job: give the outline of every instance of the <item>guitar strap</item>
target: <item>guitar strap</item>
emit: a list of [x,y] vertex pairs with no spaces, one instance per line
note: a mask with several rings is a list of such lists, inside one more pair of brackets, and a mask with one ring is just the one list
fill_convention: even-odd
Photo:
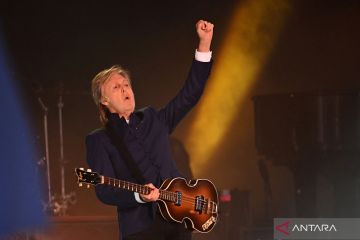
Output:
[[107,124],[105,129],[107,134],[109,137],[112,143],[117,149],[119,153],[124,159],[128,168],[131,172],[133,176],[140,184],[145,184],[145,180],[142,174],[128,149],[122,140],[117,136],[116,135],[109,125],[110,124]]

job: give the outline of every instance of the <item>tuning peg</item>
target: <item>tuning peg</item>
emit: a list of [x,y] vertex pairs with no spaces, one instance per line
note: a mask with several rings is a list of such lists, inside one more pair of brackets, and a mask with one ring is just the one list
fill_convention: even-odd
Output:
[[87,184],[87,188],[90,188],[90,184]]
[[84,185],[81,183],[78,184],[80,188],[81,187]]
[[82,168],[78,168],[83,171],[84,171],[84,168],[80,167]]
[[92,170],[91,169],[87,169],[87,172],[92,172]]

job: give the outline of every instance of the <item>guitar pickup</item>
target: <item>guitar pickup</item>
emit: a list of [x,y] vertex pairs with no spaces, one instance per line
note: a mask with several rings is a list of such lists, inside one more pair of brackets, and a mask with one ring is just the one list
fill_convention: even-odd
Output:
[[195,201],[195,211],[199,211],[197,212],[202,213],[203,209],[204,211],[204,206],[206,202],[204,199],[205,199],[204,196],[196,196]]
[[176,192],[175,205],[180,206],[182,201],[182,193],[180,192]]

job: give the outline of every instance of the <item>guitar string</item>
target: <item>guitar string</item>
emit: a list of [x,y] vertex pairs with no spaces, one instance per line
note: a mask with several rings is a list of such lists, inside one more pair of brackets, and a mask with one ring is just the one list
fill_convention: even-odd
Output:
[[[134,187],[137,192],[144,192],[149,189],[149,187],[142,185],[137,184],[128,182],[121,180],[104,176],[104,182],[107,182],[109,185],[130,190],[134,191]],[[207,210],[210,210],[211,214],[214,209],[216,210],[217,203],[213,201],[208,201],[201,199],[197,199],[189,196],[183,195],[181,197],[181,202],[185,204],[187,203],[192,205],[193,206],[197,205],[197,204],[201,203],[201,210],[205,210],[205,208],[207,214]],[[176,202],[177,194],[177,193],[159,189],[161,195],[162,193],[164,200],[171,200],[172,202]],[[197,200],[197,202],[196,203],[193,201]],[[120,187],[122,183],[123,187]],[[210,203],[209,207],[207,204]],[[167,197],[171,199],[169,199],[165,198]],[[208,206],[208,209],[206,209],[207,206]],[[140,190],[137,189],[140,188]],[[126,186],[127,183],[127,188]]]
[[[215,202],[210,200],[210,201],[199,199],[198,198],[196,203],[193,202],[197,199],[196,198],[191,197],[184,195],[182,195],[182,202],[188,202],[192,204],[194,206],[198,204],[200,204],[203,206],[202,209],[209,203],[213,205],[210,205],[211,209],[214,209],[213,204],[217,205]],[[126,183],[129,183],[127,188],[130,189],[131,187],[132,191],[134,188],[134,186],[136,190],[138,186],[141,189],[146,190],[147,187],[145,186],[132,183],[130,183],[123,181],[122,181],[124,188],[126,188],[125,186]],[[164,199],[167,200],[176,201],[173,199],[177,197],[175,193],[173,192],[167,191],[165,190],[161,190],[159,191],[163,193],[163,195],[167,195],[170,199]],[[113,180],[115,186],[116,186],[115,182],[117,181],[121,181],[121,180],[114,179],[108,179],[110,180],[109,183],[111,183],[111,180]],[[164,196],[163,196],[164,198],[166,197]]]
[[[190,206],[195,206],[200,203],[201,203],[201,210],[205,210],[208,206],[208,210],[212,211],[211,212],[211,214],[213,210],[216,210],[217,203],[213,201],[208,201],[200,199],[198,199],[198,203],[194,203],[194,201],[197,199],[183,195],[182,198],[181,203],[188,203],[192,205]],[[172,195],[173,199],[175,197],[176,199],[176,196],[173,196],[174,194],[173,192],[165,191],[168,193]],[[171,200],[175,202],[175,200],[171,199],[169,200]],[[210,203],[210,205],[209,206],[206,204]],[[165,190],[160,190],[163,191]]]
[[[182,195],[182,203],[189,203],[192,207],[197,205],[197,204],[201,204],[201,210],[205,210],[207,206],[208,202],[210,205],[208,208],[212,214],[212,211],[217,208],[215,207],[217,203],[213,201],[208,201],[200,199],[198,199],[196,204],[195,202],[196,198],[190,197],[191,196]],[[133,191],[134,187],[137,191],[140,187],[140,191],[150,189],[146,186],[145,186],[116,179],[111,178],[107,178],[108,181],[110,185],[121,187],[121,182],[126,190],[131,188]],[[164,200],[170,200],[173,202],[175,202],[174,198],[177,198],[176,193],[164,190],[160,190],[160,194],[162,193]],[[169,198],[171,199],[166,199],[166,195]],[[112,180],[113,184],[110,184]],[[117,181],[120,184],[116,184]],[[127,183],[128,187],[125,187]]]
[[[195,206],[197,204],[193,202],[197,200],[196,199],[196,198],[182,196],[182,203],[183,201],[187,202],[185,201],[192,203],[194,203]],[[199,199],[197,201],[203,204],[204,205],[208,203],[215,203],[212,201],[210,201]]]
[[[217,208],[213,205],[215,204],[216,206],[215,202],[211,201],[209,202],[213,203],[209,206],[208,206],[204,204],[202,204],[200,210],[204,210],[205,212],[205,209],[207,214],[208,212],[209,210],[210,212],[211,213],[215,213],[212,211],[216,209]],[[181,204],[190,204],[190,206],[194,207],[196,204],[195,205],[193,201],[184,200],[186,201],[181,201]],[[166,200],[168,199],[163,199]],[[171,200],[173,200],[172,198]]]
[[[197,204],[193,202],[197,200],[197,202],[202,204],[203,206],[207,206],[204,204],[208,204],[208,203],[217,205],[217,203],[213,201],[209,200],[211,201],[201,199],[197,199],[189,196],[183,195],[181,197],[182,203],[184,200],[184,202],[188,201],[187,202],[193,203],[193,205],[195,205]],[[160,190],[167,193],[169,193],[173,198],[175,197],[176,199],[176,195],[175,193],[163,190]]]
[[[135,188],[137,191],[139,186],[140,190],[141,193],[141,190],[147,190],[147,187],[145,186],[127,182],[115,179],[109,178],[109,184],[116,186],[120,184],[121,185],[121,181],[123,183],[123,187],[129,189],[131,188],[133,190],[135,186]],[[166,195],[171,198],[169,199],[172,200],[177,197],[176,194],[176,193],[164,190],[161,190],[159,191],[163,193],[163,195]],[[191,202],[191,203],[196,200],[196,198],[191,197],[184,195],[182,195],[182,200],[187,200]],[[205,204],[203,203],[208,203],[208,201],[200,199],[197,199],[198,202]],[[120,182],[119,183],[119,184],[116,184],[116,181]],[[128,185],[128,187],[126,187],[126,182]],[[113,181],[113,184],[111,184],[111,181]],[[212,202],[211,200],[210,202]],[[195,203],[194,205],[196,205]]]
[[[142,185],[137,184],[128,182],[122,180],[106,177],[104,177],[104,180],[108,180],[108,182],[110,185],[118,186],[122,183],[124,188],[126,189],[130,189],[131,187],[132,191],[134,188],[134,186],[137,191],[138,187],[142,190],[150,189],[149,188],[149,187]],[[208,201],[191,197],[190,196],[182,195],[182,200],[187,200],[192,203],[196,200],[204,205],[206,203],[208,203]],[[170,197],[176,198],[176,193],[164,190],[159,189],[161,193],[162,191],[164,195],[165,194],[170,195]],[[210,201],[211,203],[215,203],[216,204],[214,201]],[[127,187],[126,188],[126,183],[129,186]],[[111,184],[111,180],[114,183],[112,184]],[[116,184],[117,181],[120,184]],[[194,205],[196,205],[195,203]]]
[[[194,204],[195,199],[193,199],[194,201],[193,201],[190,199],[185,198],[181,198],[181,202],[185,202],[192,203],[195,205],[197,204],[195,202]],[[211,201],[204,200],[200,200],[199,198],[198,203],[203,203],[203,205],[208,203],[211,203],[212,204],[216,202],[209,200]],[[164,199],[167,200],[171,200],[175,202],[177,202],[173,199],[175,198],[170,198],[172,199]]]
[[[210,211],[214,210],[214,207],[212,206],[210,206],[207,208],[207,205],[201,205],[201,208],[199,209],[203,210],[207,209],[210,210]],[[194,205],[197,205],[192,202],[186,201],[182,201],[182,203],[183,205],[190,204],[190,206],[194,207]]]

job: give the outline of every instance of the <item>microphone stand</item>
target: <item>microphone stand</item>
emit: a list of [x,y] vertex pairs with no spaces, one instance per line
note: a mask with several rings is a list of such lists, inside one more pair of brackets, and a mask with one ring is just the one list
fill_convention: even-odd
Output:
[[66,194],[65,185],[65,166],[66,162],[64,156],[63,134],[63,118],[62,111],[64,106],[63,97],[63,86],[64,85],[60,84],[59,99],[58,104],[59,126],[60,153],[60,157],[59,162],[60,162],[61,184],[61,203],[59,206],[58,213],[61,215],[66,215],[67,208],[69,207],[69,204],[75,204],[76,200],[74,191],[69,194]]
[[45,155],[46,166],[47,178],[48,201],[45,205],[44,208],[44,210],[51,209],[53,205],[53,202],[54,198],[52,197],[51,190],[51,186],[50,167],[49,151],[48,132],[48,122],[47,117],[48,113],[48,109],[45,105],[40,96],[38,97],[38,101],[43,111],[43,123],[44,127]]

